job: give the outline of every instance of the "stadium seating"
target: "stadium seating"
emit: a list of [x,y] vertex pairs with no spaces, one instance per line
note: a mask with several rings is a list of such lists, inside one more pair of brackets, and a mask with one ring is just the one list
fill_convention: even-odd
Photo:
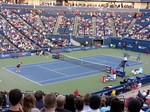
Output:
[[[93,36],[98,38],[99,37],[108,36],[125,37],[148,40],[150,36],[150,17],[150,13],[148,12],[134,13],[133,11],[132,13],[126,12],[112,12],[90,11],[86,11],[88,12],[82,11],[60,11],[44,9],[43,10],[37,9],[28,9],[22,8],[18,9],[13,7],[8,9],[3,7],[0,12],[1,17],[0,18],[0,25],[4,27],[1,27],[0,32],[5,38],[2,39],[8,39],[7,43],[12,44],[12,45],[8,51],[12,51],[17,49],[20,50],[34,50],[38,48],[36,47],[42,48],[55,47],[53,48],[63,47],[69,45],[69,40],[68,36],[73,35],[71,36],[76,37],[75,39],[76,41],[80,40],[76,38],[81,38],[84,40],[87,36],[86,41],[88,41],[88,38]],[[53,38],[48,38],[52,36],[50,35],[53,35],[53,37],[57,37],[54,35],[60,35],[60,38],[57,39]],[[131,28],[129,27],[131,24]],[[13,49],[11,48],[13,45]],[[2,51],[6,51],[8,50],[4,50]],[[132,21],[135,20],[135,22]]]

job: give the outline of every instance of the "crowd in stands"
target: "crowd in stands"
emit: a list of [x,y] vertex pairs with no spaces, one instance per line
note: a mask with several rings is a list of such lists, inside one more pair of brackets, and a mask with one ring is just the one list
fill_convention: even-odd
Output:
[[10,52],[15,50],[16,48],[8,42],[5,38],[5,37],[0,34],[0,53],[7,52],[5,51],[10,51]]
[[150,38],[150,23],[149,25],[150,21],[150,15],[149,17],[150,13],[138,13],[140,14],[136,14],[136,21],[134,25],[132,27],[129,32],[130,35],[133,35],[131,37],[138,39],[145,39],[143,40],[148,39]]
[[[39,90],[34,93],[24,93],[24,94],[18,89],[13,89],[8,92],[1,92],[0,95],[0,111],[4,111],[8,112],[12,111],[31,112],[77,112],[149,112],[150,110],[150,90],[139,92],[136,96],[130,97],[126,99],[119,97],[118,97],[114,94],[107,96],[103,94],[101,95],[97,95],[88,93],[84,95],[83,96],[78,93],[79,94],[73,94],[65,95],[55,92],[57,93],[51,93],[45,94],[40,90]],[[7,104],[7,109],[6,107]]]
[[135,16],[129,13],[123,12],[125,13],[120,13],[118,12],[117,14],[113,14],[114,24],[116,29],[116,33],[117,37],[121,37],[125,35],[124,34],[126,33],[126,30],[131,23],[131,22],[133,18]]
[[1,29],[0,29],[2,34],[6,36],[5,37],[9,40],[15,45],[19,48],[23,50],[35,49],[34,48],[34,47],[33,43],[26,38],[17,30],[12,26],[5,20],[1,18],[0,17],[1,25]]
[[97,21],[95,22],[97,22],[96,26],[97,32],[97,36],[108,36],[112,35],[113,31],[112,32],[110,20],[109,18],[111,17],[111,13],[104,13],[100,12],[95,16],[97,17]]
[[[59,35],[69,35],[71,34],[76,36],[81,35],[102,37],[105,36],[115,36],[115,31],[117,37],[130,37],[132,38],[148,40],[150,36],[150,17],[148,12],[146,13],[139,13],[117,12],[105,12],[93,11],[95,12],[89,11],[59,11],[51,10],[53,11],[48,10],[26,9],[15,9],[1,8],[0,15],[0,32],[3,37],[1,37],[1,45],[0,47],[1,51],[11,51],[15,49],[15,47],[21,50],[33,50],[37,48],[38,47],[44,48],[51,47],[63,47],[68,45],[70,41],[62,38],[56,39],[49,39],[50,35],[58,34]],[[131,24],[132,22],[135,18],[136,21],[132,25]],[[59,45],[56,44],[59,43]],[[3,41],[3,46],[2,44]]]
[[72,34],[73,33],[74,21],[74,16],[72,17],[62,16],[62,17],[59,24],[58,31],[57,29],[58,34],[62,34],[69,35],[71,33]]
[[[50,25],[49,23],[47,24],[45,22],[45,28],[42,28],[40,23],[38,19],[39,19],[35,12],[31,10],[26,9],[20,10],[22,9],[10,9],[12,10],[6,9],[2,9],[0,13],[1,14],[0,23],[0,31],[3,36],[1,38],[1,51],[6,52],[4,51],[9,51],[14,50],[14,47],[10,45],[12,44],[6,44],[8,43],[5,38],[6,38],[18,48],[21,50],[33,50],[37,48],[36,44],[42,47],[55,47],[60,46],[60,44],[64,47],[67,43],[66,39],[63,39],[59,38],[57,43],[56,40],[56,39],[53,41],[46,38],[47,32],[49,32],[50,31],[45,29],[50,28],[48,25]],[[41,15],[41,20],[46,19],[46,17]],[[53,25],[55,24],[55,23],[52,19]],[[51,21],[51,17],[47,17],[50,18]],[[62,41],[62,43],[59,42]],[[59,45],[56,44],[59,43]],[[47,20],[46,22],[48,22]],[[54,29],[54,26],[53,27]]]
[[49,34],[53,34],[54,28],[56,24],[58,15],[59,15],[59,12],[58,11],[54,12],[56,11],[42,10],[40,11],[39,12],[39,16],[41,20],[41,21],[43,24],[45,28],[44,30],[46,31],[47,35]]
[[78,31],[78,35],[87,35],[91,36],[92,34],[93,29],[92,26],[92,18],[90,15],[88,18],[88,15],[83,16],[85,15],[82,16],[81,14],[79,17]]

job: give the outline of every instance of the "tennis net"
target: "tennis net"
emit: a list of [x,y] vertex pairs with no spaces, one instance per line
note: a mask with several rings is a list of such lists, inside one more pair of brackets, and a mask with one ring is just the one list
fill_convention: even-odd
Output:
[[68,62],[83,66],[97,70],[102,71],[106,71],[106,67],[108,67],[108,65],[95,63],[96,62],[92,62],[85,60],[84,60],[77,58],[65,55],[61,54],[62,56],[62,58],[61,59]]

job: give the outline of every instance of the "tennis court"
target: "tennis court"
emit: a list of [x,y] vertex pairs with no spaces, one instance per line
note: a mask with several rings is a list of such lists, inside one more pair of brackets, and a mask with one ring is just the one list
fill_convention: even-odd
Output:
[[[68,80],[72,79],[77,78],[83,77],[95,74],[100,74],[104,69],[104,66],[108,65],[112,67],[113,69],[117,68],[120,63],[122,59],[120,58],[107,55],[95,55],[97,56],[93,56],[83,57],[79,58],[79,61],[77,60],[74,61],[78,63],[74,63],[69,61],[59,60],[51,62],[38,63],[34,64],[22,65],[21,71],[20,73],[16,73],[16,68],[15,66],[3,68],[6,70],[26,79],[36,83],[40,85],[46,85],[52,83]],[[137,65],[144,64],[141,62],[134,61],[132,60],[128,60],[129,67],[135,66]],[[80,61],[80,59],[88,62],[88,66],[85,66],[81,64],[84,62]],[[98,69],[99,67],[94,67],[92,66],[97,66],[99,63],[100,65],[100,68],[103,68],[103,69]],[[91,63],[91,64],[89,63],[90,61]]]

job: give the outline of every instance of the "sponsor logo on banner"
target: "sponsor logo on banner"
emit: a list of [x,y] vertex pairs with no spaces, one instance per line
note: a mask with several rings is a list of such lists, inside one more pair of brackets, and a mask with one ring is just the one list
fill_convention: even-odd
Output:
[[92,46],[92,49],[96,49],[96,46]]
[[144,46],[138,46],[138,48],[143,50],[148,48]]
[[101,48],[109,48],[109,45],[101,45]]
[[130,48],[134,48],[133,47],[131,44],[127,44],[126,47]]
[[72,48],[72,51],[81,50],[81,48],[79,47],[77,48]]
[[118,46],[122,46],[121,41],[120,43],[119,41]]
[[21,53],[14,53],[4,54],[0,54],[0,58],[11,58],[15,56],[19,57],[22,56],[30,56],[32,54],[29,52],[25,52]]
[[1,57],[4,58],[11,57],[11,55],[9,54],[2,54]]
[[91,47],[85,47],[85,49],[91,49]]

